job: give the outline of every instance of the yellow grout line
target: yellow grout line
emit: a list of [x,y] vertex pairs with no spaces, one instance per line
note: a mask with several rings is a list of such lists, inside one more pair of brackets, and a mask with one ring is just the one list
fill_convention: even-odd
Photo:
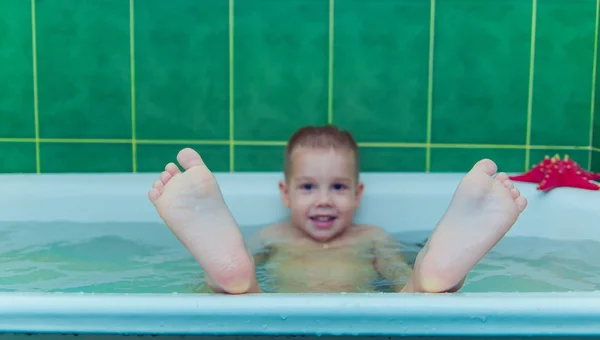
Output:
[[591,150],[595,152],[600,152],[600,148],[594,147],[592,147]]
[[[425,143],[394,143],[366,142],[358,142],[359,147],[376,148],[427,148],[427,147],[439,149],[507,149],[522,150],[527,149],[527,145],[497,144],[453,144],[433,143],[429,144]],[[55,138],[0,138],[0,142],[5,143],[32,143],[36,142],[43,143],[78,144],[128,144],[132,143],[132,139],[81,139],[71,138],[67,139]],[[225,146],[230,145],[232,141],[228,140],[153,140],[137,139],[136,144],[155,145],[220,145]],[[528,149],[537,150],[589,150],[600,151],[598,148],[590,148],[590,146],[562,145],[530,145]],[[238,140],[233,142],[234,145],[245,146],[285,146],[288,141],[267,141],[245,140]]]
[[578,146],[558,145],[554,145],[556,146],[550,145],[530,145],[529,148],[531,150],[546,150],[550,149],[563,150],[581,150],[585,151],[590,149],[589,146]]
[[133,140],[129,139],[86,139],[74,138],[70,139],[52,138],[40,138],[40,143],[49,143],[72,144],[131,144]]
[[424,143],[404,143],[384,142],[361,142],[357,143],[359,147],[376,148],[424,148],[428,147],[428,144]]
[[35,0],[31,0],[31,18],[32,40],[32,58],[33,88],[34,114],[35,146],[36,154],[35,152],[36,162],[36,173],[41,173],[40,141],[39,122],[39,112],[38,89],[37,55],[37,46],[36,23],[36,11]]
[[132,170],[134,173],[137,172],[137,156],[136,133],[136,107],[135,84],[135,43],[134,0],[129,0],[130,20],[130,68],[131,100],[131,129],[132,139],[131,143],[132,147]]
[[234,142],[236,145],[245,146],[286,146],[287,142],[285,141],[241,141],[239,140]]
[[526,136],[525,171],[529,170],[530,164],[530,154],[531,136],[532,120],[533,98],[534,73],[535,63],[536,30],[537,10],[537,0],[532,0],[532,8],[531,31],[530,51],[529,70],[528,98],[527,117]]
[[595,26],[594,41],[592,76],[591,104],[590,113],[590,134],[589,140],[590,148],[588,160],[588,170],[591,170],[592,164],[593,137],[594,131],[595,98],[597,70],[598,48],[599,31],[600,13],[600,0],[596,0]]
[[430,13],[429,56],[428,72],[427,113],[426,147],[425,168],[425,173],[430,172],[431,168],[431,142],[432,126],[433,84],[434,60],[435,24],[435,7],[436,3],[435,0],[430,0]]
[[554,145],[533,145],[525,146],[527,145],[507,144],[440,144],[435,144],[431,144],[431,148],[442,148],[465,149],[512,149],[517,150],[522,149],[539,150],[549,150],[553,149],[558,150],[587,150],[590,148],[587,146],[576,146]]
[[[132,144],[132,139],[81,139],[71,138],[67,139],[57,138],[42,138],[38,139],[32,138],[0,138],[0,142],[5,143],[30,143],[34,142],[45,143],[76,144]],[[143,140],[140,139],[136,140],[136,144],[159,145],[184,145],[188,144],[193,145],[228,145],[231,143],[227,140]]]
[[229,0],[228,12],[229,30],[229,143],[230,151],[229,168],[230,172],[233,172],[235,168],[234,145],[234,0]]
[[516,150],[520,149],[524,149],[527,147],[524,145],[516,145],[508,144],[498,145],[476,144],[431,144],[431,148],[441,148],[464,149],[511,149]]
[[0,142],[5,143],[38,143],[39,139],[33,138],[0,138]]
[[228,140],[137,140],[137,144],[154,145],[230,145],[232,141]]
[[329,0],[329,14],[328,53],[329,57],[328,64],[328,106],[327,110],[328,114],[328,118],[327,120],[328,124],[333,124],[333,76],[334,54],[334,14],[335,0]]

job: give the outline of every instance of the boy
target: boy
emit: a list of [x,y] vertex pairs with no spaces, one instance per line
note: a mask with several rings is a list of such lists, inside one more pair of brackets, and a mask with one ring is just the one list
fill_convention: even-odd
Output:
[[353,224],[353,215],[361,200],[364,186],[358,179],[358,149],[351,135],[332,126],[300,128],[289,140],[285,156],[285,180],[279,183],[283,204],[291,210],[290,221],[264,229],[248,241],[249,254],[237,225],[225,204],[215,179],[198,154],[190,149],[182,149],[176,157],[186,172],[181,172],[174,163],[169,163],[148,194],[160,216],[203,268],[208,282],[215,292],[234,294],[262,292],[256,280],[255,263],[266,263],[281,292],[362,292],[372,290],[372,284],[379,276],[397,284],[393,289],[398,292],[455,292],[461,287],[467,274],[510,228],[528,203],[502,172],[496,175],[497,167],[491,160],[480,160],[461,181],[449,207],[416,259],[413,272],[405,263],[393,239],[378,227]]

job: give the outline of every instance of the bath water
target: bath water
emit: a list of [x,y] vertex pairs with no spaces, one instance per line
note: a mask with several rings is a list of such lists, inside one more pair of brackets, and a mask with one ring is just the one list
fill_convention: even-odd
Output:
[[[203,275],[200,267],[184,248],[163,224],[133,223],[77,223],[56,221],[49,223],[18,223],[0,222],[0,292],[72,292],[95,293],[188,293],[201,291],[203,286]],[[533,237],[506,237],[470,273],[462,292],[543,292],[592,291],[600,288],[600,243],[592,241],[558,241]],[[429,234],[418,232],[392,233],[403,245],[405,259],[411,264]],[[257,268],[257,276],[262,287],[267,291],[278,291],[272,280],[261,268]],[[245,236],[259,230],[255,227],[241,228]],[[387,282],[377,282],[378,290],[386,292]]]

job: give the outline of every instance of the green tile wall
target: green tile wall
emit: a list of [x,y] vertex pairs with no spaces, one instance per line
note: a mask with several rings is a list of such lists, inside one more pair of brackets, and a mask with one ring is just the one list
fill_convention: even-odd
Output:
[[[600,93],[595,87],[594,64],[599,62],[596,44],[599,0],[286,0],[95,0],[0,0],[0,18],[0,172],[157,172],[184,146],[197,147],[214,171],[280,171],[285,140],[301,125],[333,123],[353,132],[361,147],[362,171],[466,171],[478,158],[489,157],[497,161],[502,171],[521,172],[547,155],[567,154],[583,165],[600,171]],[[596,90],[595,111],[591,103]]]

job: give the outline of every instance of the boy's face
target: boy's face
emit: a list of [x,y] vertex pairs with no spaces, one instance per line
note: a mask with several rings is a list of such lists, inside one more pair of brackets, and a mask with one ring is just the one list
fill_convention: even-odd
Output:
[[292,152],[291,157],[292,161],[290,175],[286,182],[280,182],[281,197],[285,206],[291,210],[292,224],[306,233],[315,240],[322,241],[327,241],[338,235],[352,224],[355,210],[359,205],[363,190],[363,183],[357,183],[355,171],[355,160],[351,150],[322,149],[299,147]]

